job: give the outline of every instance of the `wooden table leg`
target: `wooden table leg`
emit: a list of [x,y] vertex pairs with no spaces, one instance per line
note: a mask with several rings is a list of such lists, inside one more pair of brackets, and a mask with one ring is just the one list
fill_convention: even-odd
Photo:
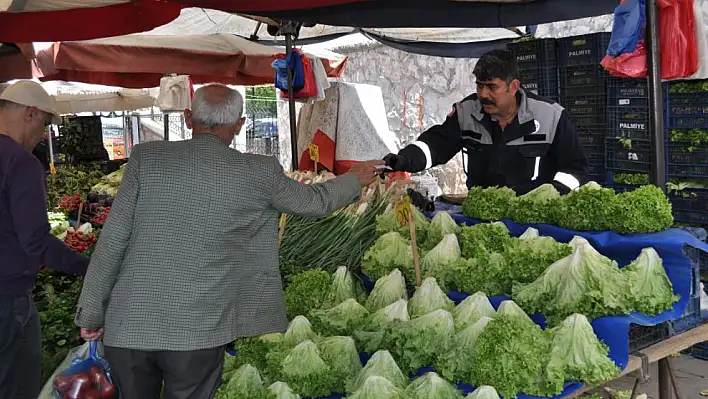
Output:
[[672,387],[671,383],[669,359],[667,358],[663,358],[658,361],[658,379],[659,399],[672,399]]

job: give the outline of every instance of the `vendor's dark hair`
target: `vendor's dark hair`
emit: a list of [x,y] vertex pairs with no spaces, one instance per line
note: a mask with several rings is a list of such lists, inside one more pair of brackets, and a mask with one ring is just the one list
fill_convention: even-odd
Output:
[[477,80],[482,81],[490,81],[496,79],[500,79],[509,83],[515,79],[519,79],[519,70],[515,58],[510,52],[503,50],[494,50],[484,54],[478,61],[475,66],[473,72]]

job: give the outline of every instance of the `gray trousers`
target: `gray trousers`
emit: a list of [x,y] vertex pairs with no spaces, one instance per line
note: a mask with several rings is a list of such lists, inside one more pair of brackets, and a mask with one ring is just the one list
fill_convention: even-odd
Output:
[[0,295],[0,398],[27,399],[37,399],[41,389],[41,328],[38,313],[31,295]]
[[225,348],[221,347],[205,350],[180,352],[172,351],[143,351],[106,346],[105,351],[105,356],[110,366],[113,378],[117,385],[121,399],[159,399],[163,381],[164,385],[163,399],[212,399],[221,383],[223,363]]

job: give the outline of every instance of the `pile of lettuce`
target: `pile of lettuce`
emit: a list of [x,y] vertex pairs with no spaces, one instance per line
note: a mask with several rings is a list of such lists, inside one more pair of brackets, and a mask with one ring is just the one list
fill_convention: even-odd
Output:
[[365,296],[363,288],[346,267],[342,266],[337,269],[332,276],[325,271],[317,269],[308,270],[295,275],[292,281],[285,290],[285,302],[287,314],[291,318],[302,315],[308,315],[312,309],[329,309],[341,304],[349,299],[362,300]]
[[584,230],[613,231],[624,234],[657,232],[669,228],[673,223],[671,204],[663,191],[658,187],[651,185],[642,186],[634,190],[617,194],[611,189],[602,187],[594,182],[590,182],[566,195],[560,195],[552,185],[545,184],[526,194],[517,197],[513,190],[505,187],[482,188],[474,187],[469,190],[467,198],[462,206],[463,212],[467,217],[487,221],[497,221],[507,218],[524,224],[545,223],[580,231]]

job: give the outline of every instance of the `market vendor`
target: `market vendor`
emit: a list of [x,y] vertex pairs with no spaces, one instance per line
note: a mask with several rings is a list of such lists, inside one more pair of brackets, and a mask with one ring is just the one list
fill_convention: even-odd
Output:
[[473,70],[477,83],[477,92],[455,104],[443,124],[434,126],[419,136],[418,140],[402,149],[398,154],[390,154],[385,157],[386,164],[396,171],[418,172],[446,163],[461,151],[466,155],[467,187],[479,186],[483,187],[506,186],[513,189],[519,194],[523,194],[545,183],[551,183],[563,194],[575,189],[585,182],[588,162],[568,112],[561,106],[553,101],[539,96],[521,87],[519,79],[519,71],[513,55],[506,51],[496,50],[483,54]]

